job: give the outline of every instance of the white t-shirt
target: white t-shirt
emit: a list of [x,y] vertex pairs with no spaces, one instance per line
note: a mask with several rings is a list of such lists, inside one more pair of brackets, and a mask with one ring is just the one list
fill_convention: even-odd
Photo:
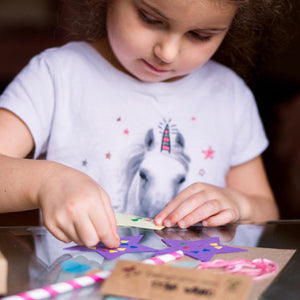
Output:
[[101,185],[110,195],[113,208],[118,212],[125,212],[142,216],[153,217],[182,189],[195,182],[204,182],[224,187],[226,174],[230,167],[244,163],[261,154],[268,144],[252,93],[242,80],[232,71],[216,62],[210,61],[197,70],[177,81],[150,83],[142,82],[116,69],[110,64],[93,48],[85,42],[72,42],[62,47],[49,49],[32,59],[28,64],[6,89],[0,99],[0,106],[12,111],[23,120],[31,132],[35,143],[35,158],[46,151],[48,160],[56,161],[72,167],[89,175]]

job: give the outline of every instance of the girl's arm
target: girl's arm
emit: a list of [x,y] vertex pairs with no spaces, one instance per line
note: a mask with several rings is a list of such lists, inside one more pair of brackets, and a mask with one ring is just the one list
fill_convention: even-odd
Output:
[[14,114],[4,109],[0,109],[0,212],[22,211],[37,208],[41,208],[45,225],[51,233],[59,239],[65,242],[73,241],[77,243],[92,246],[101,241],[109,247],[118,247],[119,240],[114,213],[108,196],[98,184],[88,176],[76,170],[54,162],[39,160],[23,159],[35,147],[32,136],[26,125]]
[[264,169],[261,157],[259,156],[250,161],[238,166],[231,168],[226,178],[227,188],[222,188],[203,183],[196,183],[188,187],[180,193],[171,201],[167,205],[155,218],[155,222],[159,225],[172,226],[177,223],[179,227],[188,227],[201,221],[204,226],[217,226],[222,225],[240,220],[244,220],[258,222],[270,220],[274,220],[279,218],[278,210]]
[[241,220],[250,220],[259,222],[260,221],[275,220],[279,218],[279,212],[269,183],[267,177],[261,156],[259,156],[239,166],[231,168],[227,176],[226,180],[228,188],[238,191],[245,196],[245,204],[241,203]]

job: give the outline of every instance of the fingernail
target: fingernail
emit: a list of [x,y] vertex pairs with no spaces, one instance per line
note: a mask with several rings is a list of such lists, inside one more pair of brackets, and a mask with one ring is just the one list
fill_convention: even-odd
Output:
[[165,220],[164,223],[165,226],[167,227],[171,227],[171,222],[169,220]]
[[103,243],[109,248],[115,248],[119,246],[120,242],[119,238],[115,236],[113,236],[107,240],[106,243]]
[[181,220],[181,221],[178,222],[178,226],[181,228],[185,228],[186,226],[185,227],[185,222]]
[[162,222],[161,218],[155,218],[154,220],[155,224],[161,226],[162,224]]

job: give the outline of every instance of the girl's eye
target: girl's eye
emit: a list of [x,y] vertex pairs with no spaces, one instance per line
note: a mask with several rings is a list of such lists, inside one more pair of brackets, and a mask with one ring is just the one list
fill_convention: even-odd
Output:
[[195,40],[198,40],[204,42],[208,41],[212,38],[211,37],[210,35],[202,35],[194,31],[190,31],[192,32],[189,32],[190,37]]
[[144,11],[139,11],[139,15],[142,20],[143,21],[148,24],[162,24],[162,22],[158,20],[143,12]]

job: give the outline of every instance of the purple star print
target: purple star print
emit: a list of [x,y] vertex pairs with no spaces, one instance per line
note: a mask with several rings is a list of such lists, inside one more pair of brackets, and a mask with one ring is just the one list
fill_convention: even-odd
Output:
[[205,262],[210,260],[214,255],[220,253],[243,252],[248,250],[239,248],[221,245],[218,237],[209,238],[201,240],[191,241],[180,240],[162,239],[162,241],[171,247],[158,251],[155,255],[160,255],[182,250],[185,255],[186,255]]
[[122,255],[127,253],[148,252],[155,252],[159,250],[155,249],[145,246],[139,244],[139,241],[142,239],[143,235],[138,235],[140,236],[131,236],[123,237],[120,239],[120,243],[119,247],[115,248],[107,248],[104,244],[100,242],[96,246],[92,247],[80,246],[76,246],[65,248],[67,250],[72,250],[87,251],[96,252],[103,256],[105,258],[109,260],[115,259],[116,258]]

